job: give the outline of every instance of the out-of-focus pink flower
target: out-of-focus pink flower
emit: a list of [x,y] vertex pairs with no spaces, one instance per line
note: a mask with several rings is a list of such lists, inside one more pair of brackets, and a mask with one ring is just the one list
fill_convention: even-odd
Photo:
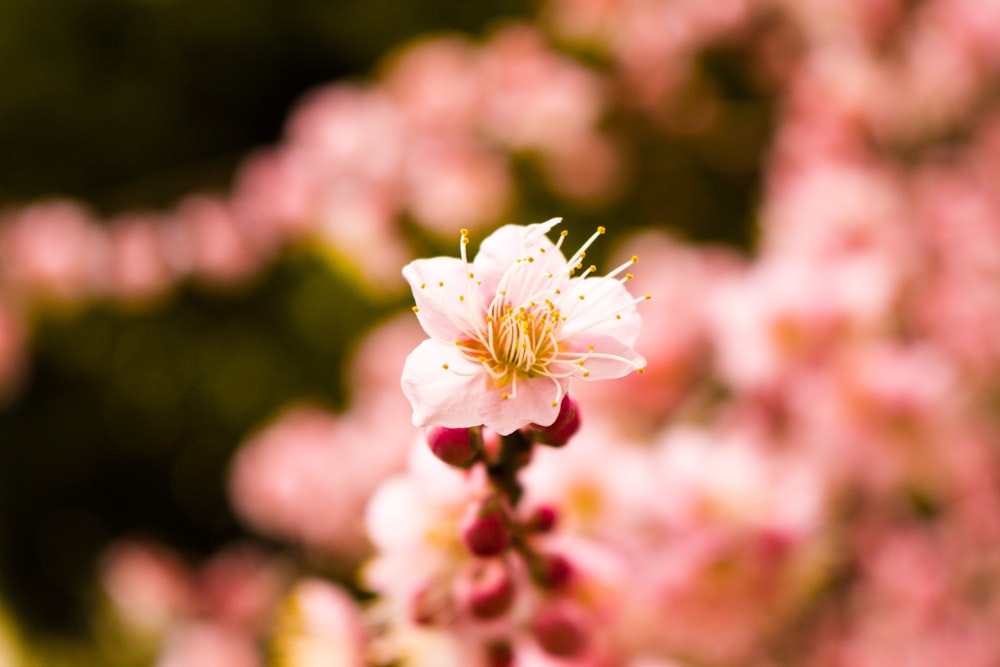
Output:
[[185,274],[214,285],[228,285],[242,282],[252,274],[260,262],[257,249],[252,244],[251,238],[235,214],[231,205],[227,202],[204,196],[194,196],[186,199],[179,205],[172,222],[177,246],[173,261],[182,266]]
[[136,542],[122,542],[113,546],[104,556],[102,583],[110,599],[128,622],[142,631],[162,635],[177,621],[194,613],[197,608],[197,593],[191,582],[191,573],[185,564],[173,553],[155,545]]
[[104,282],[103,274],[106,245],[104,235],[79,205],[64,200],[37,204],[6,213],[0,221],[0,264],[4,281],[16,293],[19,300],[33,301],[37,299],[63,301],[71,301],[92,296]]
[[511,198],[512,185],[508,165],[503,155],[465,137],[425,137],[412,142],[407,155],[405,177],[406,197],[410,211],[431,231],[443,235],[460,226],[477,228],[500,219]]
[[210,622],[197,622],[178,629],[169,639],[163,653],[156,662],[156,667],[216,667],[223,665],[234,667],[259,667],[264,664],[259,649],[253,639],[224,625]]
[[287,586],[287,573],[278,561],[252,548],[235,546],[227,549],[216,555],[203,565],[197,576],[197,587],[204,612],[214,619],[231,626],[243,628],[251,634],[258,635],[265,632],[273,609]]
[[570,60],[547,49],[538,33],[527,26],[516,26],[500,31],[488,44],[483,53],[482,75],[491,94],[486,99],[480,122],[485,131],[513,149],[534,149],[557,151],[579,137],[592,132],[604,109],[600,78]]
[[422,426],[470,427],[482,424],[503,435],[529,424],[549,425],[554,421],[571,377],[592,380],[618,378],[644,366],[644,360],[632,349],[641,325],[634,299],[615,276],[632,262],[601,278],[589,278],[592,268],[573,278],[587,248],[603,231],[603,227],[567,261],[559,246],[545,236],[560,220],[525,227],[508,224],[484,240],[474,261],[466,260],[467,234],[462,233],[461,259],[445,257],[414,261],[402,270],[415,295],[417,317],[430,337],[409,356],[403,370],[402,386],[414,409],[414,425]]
[[133,215],[112,222],[107,232],[108,283],[104,287],[110,295],[130,301],[139,302],[151,300],[166,291],[176,279],[165,256],[163,238],[164,220],[156,216]]
[[[230,492],[237,512],[261,532],[304,544],[322,553],[354,561],[367,551],[362,525],[361,511],[375,485],[396,466],[389,457],[365,458],[373,438],[362,428],[356,428],[348,418],[338,418],[317,408],[299,407],[290,409],[244,444],[234,459],[230,482]],[[389,447],[393,443],[378,443]]]
[[476,125],[483,94],[487,92],[479,75],[478,65],[480,56],[478,49],[463,39],[450,37],[441,37],[412,43],[392,58],[380,84],[397,103],[402,111],[418,131],[466,131]]
[[365,651],[368,638],[357,604],[343,589],[320,579],[305,579],[298,582],[290,593],[276,625],[273,643],[276,663],[279,667],[362,667],[366,664]]

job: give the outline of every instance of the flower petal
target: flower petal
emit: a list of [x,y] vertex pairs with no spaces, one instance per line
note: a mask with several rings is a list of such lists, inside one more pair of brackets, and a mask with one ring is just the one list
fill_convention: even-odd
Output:
[[[559,403],[566,392],[567,383],[563,380],[557,385],[552,379],[544,377],[517,378],[516,387],[508,386],[501,389],[490,391],[480,399],[479,411],[484,425],[502,435],[507,435],[530,424],[548,426],[554,422],[559,413]],[[502,398],[505,393],[510,396],[506,399]]]
[[476,397],[484,394],[493,389],[489,376],[481,366],[469,360],[453,345],[431,339],[423,342],[406,358],[401,379],[401,388],[413,407],[413,424],[419,427],[434,425],[455,428],[476,426],[482,424]]
[[635,304],[635,299],[618,280],[601,277],[571,280],[569,289],[564,292],[560,306],[567,319],[560,335],[566,338],[575,338],[581,335],[598,337],[606,336],[615,338],[627,345],[634,345],[641,328],[641,318]]
[[417,259],[403,268],[402,274],[411,286],[417,308],[416,313],[421,325],[430,337],[449,345],[460,339],[467,340],[474,338],[477,331],[482,331],[485,323],[485,309],[480,300],[473,280],[469,278],[470,267],[458,258],[439,257],[431,259]]
[[[561,356],[568,356],[571,360],[556,362],[568,370],[577,368],[581,371],[575,376],[588,381],[620,378],[646,365],[646,360],[630,346],[613,337],[603,336],[595,337],[590,335],[566,341],[567,350]],[[578,365],[579,354],[586,355],[583,366]]]
[[[536,276],[544,276],[548,273],[558,274],[566,270],[566,260],[562,253],[546,235],[561,219],[555,218],[544,223],[525,226],[517,225],[507,225],[500,228],[482,241],[480,248],[473,261],[477,275],[481,277],[482,283],[481,288],[483,293],[491,296],[497,294],[503,276],[512,271],[519,272],[529,268],[530,273],[524,273],[519,277],[531,279]],[[524,265],[523,259],[531,258],[531,266]],[[514,301],[521,302],[520,297]]]

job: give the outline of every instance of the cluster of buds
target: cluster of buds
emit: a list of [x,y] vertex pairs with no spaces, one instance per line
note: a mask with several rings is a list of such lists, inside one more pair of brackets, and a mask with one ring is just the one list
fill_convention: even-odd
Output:
[[[491,665],[505,665],[513,662],[513,636],[526,633],[548,654],[560,657],[576,656],[586,648],[586,625],[577,608],[563,599],[573,590],[574,566],[568,556],[544,548],[545,537],[552,534],[559,520],[556,509],[543,505],[528,512],[518,511],[522,490],[517,474],[531,461],[534,446],[564,447],[579,427],[580,419],[577,403],[565,395],[555,421],[548,427],[532,425],[504,436],[481,427],[465,428],[430,427],[425,433],[429,449],[440,461],[474,475],[474,469],[485,471],[484,493],[465,506],[457,525],[458,538],[469,556],[454,575],[449,587],[448,614],[425,614],[428,600],[418,600],[416,618],[420,623],[433,625],[453,621],[456,616],[483,624],[507,618],[510,637],[490,637],[485,647]],[[442,607],[439,600],[432,607]]]

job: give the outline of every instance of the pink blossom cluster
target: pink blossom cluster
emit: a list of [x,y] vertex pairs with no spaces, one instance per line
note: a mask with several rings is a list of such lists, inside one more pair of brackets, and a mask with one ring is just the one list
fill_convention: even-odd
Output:
[[[307,100],[292,119],[286,143],[249,160],[223,210],[243,248],[270,248],[288,238],[317,233],[342,257],[357,256],[370,284],[387,284],[411,257],[397,226],[410,215],[435,236],[460,231],[460,257],[415,260],[405,267],[417,314],[375,330],[358,352],[352,406],[337,416],[309,407],[290,408],[248,438],[234,460],[229,488],[237,511],[252,529],[300,548],[303,563],[367,590],[363,605],[332,584],[308,578],[272,613],[269,634],[283,664],[566,667],[994,665],[1000,657],[1000,468],[996,378],[1000,372],[1000,114],[991,96],[1000,81],[997,3],[950,0],[807,1],[553,0],[543,11],[557,36],[600,51],[611,65],[598,74],[551,50],[532,28],[505,28],[480,48],[457,38],[426,41],[397,54],[374,85],[334,86]],[[687,243],[653,228],[621,240],[621,256],[599,273],[580,252],[564,254],[552,222],[487,232],[513,209],[512,154],[530,153],[561,197],[598,196],[620,176],[618,150],[599,129],[605,110],[618,104],[656,112],[679,91],[699,52],[726,41],[739,42],[775,94],[774,140],[764,163],[757,243],[752,254]],[[17,242],[32,208],[17,212],[0,242],[5,293],[71,300],[103,293],[106,249],[113,235],[125,238],[120,270],[138,285],[163,285],[147,275],[143,236],[124,224],[97,231],[71,206],[53,205],[30,230],[49,229],[50,243]],[[128,569],[111,568],[105,580],[114,603],[164,635],[229,617],[203,588],[147,563],[127,586]],[[0,332],[0,351],[23,344],[23,326],[15,316]],[[486,237],[475,257],[465,249],[472,234]],[[163,655],[167,661],[183,640],[167,639]]]

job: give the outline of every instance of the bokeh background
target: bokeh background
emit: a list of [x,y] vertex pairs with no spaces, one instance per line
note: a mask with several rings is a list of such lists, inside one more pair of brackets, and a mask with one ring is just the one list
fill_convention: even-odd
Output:
[[[994,470],[995,384],[986,371],[1000,366],[989,325],[998,310],[993,259],[998,112],[1000,8],[971,0],[808,0],[487,0],[458,4],[447,0],[4,0],[0,5],[0,452],[0,603],[12,664],[150,665],[162,648],[107,620],[117,600],[107,578],[109,555],[121,543],[167,545],[184,563],[200,563],[236,543],[297,572],[323,575],[364,600],[354,572],[371,547],[294,530],[233,490],[235,458],[291,413],[291,432],[326,433],[327,421],[371,408],[382,421],[409,425],[406,402],[378,402],[365,376],[398,378],[397,339],[369,337],[412,305],[399,270],[412,257],[457,253],[459,228],[470,227],[477,242],[499,224],[537,222],[558,216],[577,241],[602,224],[609,233],[588,257],[603,267],[623,240],[647,229],[652,290],[669,295],[652,319],[678,339],[636,409],[648,433],[684,419],[717,426],[741,422],[751,411],[773,442],[816,454],[789,434],[815,414],[800,401],[799,370],[836,367],[859,336],[905,347],[917,340],[942,353],[973,409],[953,419],[984,435],[985,469]],[[874,493],[861,481],[866,453],[839,479],[831,525],[890,505],[915,523],[944,511],[951,483],[915,475]],[[694,307],[720,277],[737,275],[749,286],[725,307],[736,317],[766,318],[777,355],[741,376],[740,359],[758,360],[758,339],[739,339],[746,321],[720,324]],[[843,601],[864,558],[846,558],[813,599]],[[315,500],[337,505],[344,472],[368,467],[357,452],[331,464],[332,494]],[[364,420],[351,435],[354,450],[379,449],[385,433]],[[788,255],[812,269],[762,278],[755,268]],[[372,455],[371,485],[402,466],[402,457]],[[830,288],[834,326],[810,309]],[[790,633],[823,615],[817,611],[784,623]],[[873,265],[839,280],[856,254]],[[904,370],[861,372],[908,384]],[[685,664],[752,664],[695,657]],[[877,405],[864,414],[888,414],[900,406]],[[915,385],[937,384],[917,369]],[[688,324],[663,325],[673,311]]]

